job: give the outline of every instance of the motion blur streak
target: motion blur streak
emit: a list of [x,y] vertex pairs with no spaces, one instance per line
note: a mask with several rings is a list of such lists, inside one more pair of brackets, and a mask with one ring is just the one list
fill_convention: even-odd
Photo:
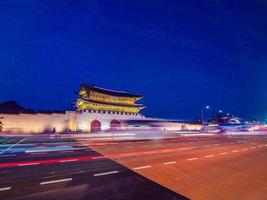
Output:
[[[80,157],[73,157],[61,159],[57,159],[41,160],[38,161],[38,164],[49,164],[66,162],[71,161],[84,161],[94,159],[104,158],[104,156],[84,156]],[[15,167],[20,166],[35,165],[37,164],[36,161],[29,161],[25,162],[20,162],[6,163],[0,164],[0,168]]]

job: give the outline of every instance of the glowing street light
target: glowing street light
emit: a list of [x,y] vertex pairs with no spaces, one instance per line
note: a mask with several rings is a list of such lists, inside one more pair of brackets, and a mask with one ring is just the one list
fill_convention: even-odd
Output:
[[[202,126],[204,126],[204,111],[202,107],[201,112],[202,122]],[[206,108],[204,109],[209,110],[210,108],[210,106],[208,105],[204,107]]]
[[223,113],[223,111],[221,110],[219,110],[219,113]]

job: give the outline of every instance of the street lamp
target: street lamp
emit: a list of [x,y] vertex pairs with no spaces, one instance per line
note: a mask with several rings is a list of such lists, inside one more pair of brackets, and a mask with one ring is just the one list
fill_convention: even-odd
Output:
[[[202,126],[204,126],[204,109],[202,108],[201,107],[201,112],[202,122]],[[206,105],[208,106],[205,106],[205,110],[209,110],[210,108],[210,106]]]
[[219,113],[223,113],[223,111],[221,110],[219,110]]

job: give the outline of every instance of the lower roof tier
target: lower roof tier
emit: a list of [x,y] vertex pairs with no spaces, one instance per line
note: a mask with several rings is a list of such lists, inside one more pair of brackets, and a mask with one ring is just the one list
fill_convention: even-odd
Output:
[[146,107],[144,106],[132,106],[118,105],[110,104],[95,102],[88,101],[80,98],[78,98],[76,104],[78,110],[93,110],[106,111],[110,111],[130,113],[139,113],[140,110]]

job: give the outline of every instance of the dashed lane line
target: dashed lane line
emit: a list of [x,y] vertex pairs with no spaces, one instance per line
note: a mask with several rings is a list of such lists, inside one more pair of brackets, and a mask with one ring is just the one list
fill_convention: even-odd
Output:
[[236,153],[240,151],[238,150],[233,150],[232,153]]
[[214,157],[214,155],[212,154],[210,155],[203,156],[206,158]]
[[199,159],[196,157],[192,158],[185,159],[188,161],[191,161]]
[[152,168],[151,167],[150,165],[145,165],[147,166],[141,166],[133,168],[135,170],[139,170],[148,168]]
[[175,161],[171,161],[163,163],[164,165],[168,165],[175,164],[177,162]]
[[44,185],[56,183],[63,182],[71,181],[73,179],[71,178],[67,178],[65,179],[61,179],[49,181],[40,182],[40,185]]
[[13,187],[9,186],[11,187],[6,187],[0,188],[0,191],[6,191],[11,189]]
[[118,173],[120,171],[108,171],[110,172],[105,172],[92,175],[96,177],[99,176],[103,176],[107,175],[114,174]]
[[[71,181],[73,179],[71,178],[67,178],[65,179],[61,179],[49,181],[40,182],[40,185],[44,185],[56,183]],[[95,177],[119,173],[119,171],[108,171],[110,172],[106,172],[95,174],[94,175]],[[133,170],[139,170],[149,168],[151,168],[151,165],[147,165],[145,166],[141,166],[133,168]],[[243,148],[242,151],[246,151],[250,149],[254,149],[258,147],[260,148],[261,147],[267,146],[267,144],[263,145],[254,146],[249,148]],[[18,166],[23,166],[36,165],[41,164],[37,162],[33,162],[31,163],[18,164]],[[0,192],[2,191],[6,191],[12,189],[12,186],[8,186],[10,187],[4,187],[0,188]],[[169,165],[174,164],[177,162],[175,161],[168,161],[170,162],[166,162],[162,163],[165,165]],[[70,159],[68,160],[63,160],[59,162],[67,162],[76,161],[79,159]],[[190,161],[196,160],[199,158],[197,157],[192,157],[194,158],[189,158],[185,160]],[[204,156],[205,158],[209,158],[214,156],[215,155],[212,154]],[[225,155],[230,153],[227,152],[223,152],[218,154]],[[233,150],[232,153],[235,153],[240,151],[242,150]],[[87,171],[78,171],[80,172],[75,172],[78,173],[83,173]],[[16,154],[12,154],[10,155],[14,155]]]

